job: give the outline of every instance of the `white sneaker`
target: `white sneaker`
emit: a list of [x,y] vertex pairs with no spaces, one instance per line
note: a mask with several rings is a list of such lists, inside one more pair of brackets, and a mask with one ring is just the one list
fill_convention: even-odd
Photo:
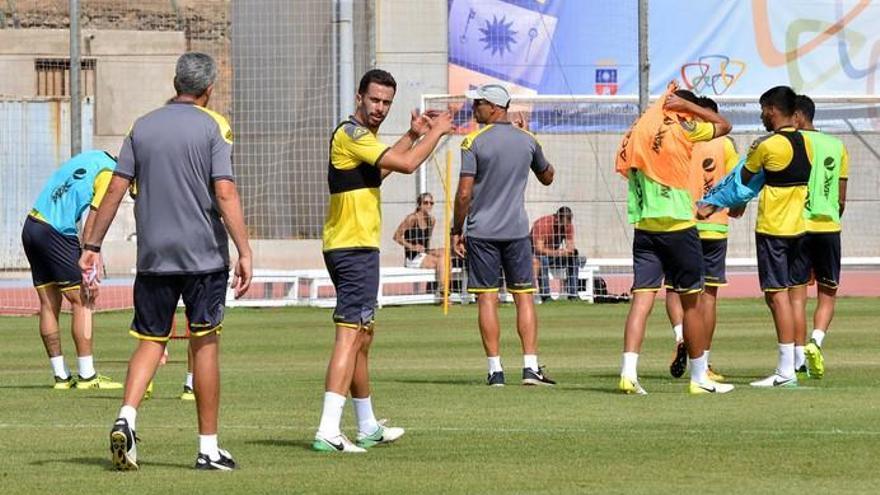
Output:
[[721,383],[710,380],[706,380],[700,383],[693,381],[690,382],[688,392],[693,395],[704,394],[724,394],[730,392],[734,389],[734,385]]
[[751,382],[750,385],[754,387],[763,388],[790,388],[797,387],[798,383],[796,375],[792,375],[791,377],[786,377],[782,376],[777,373],[775,373],[763,379]]
[[321,452],[359,453],[364,453],[367,451],[363,448],[359,447],[351,442],[343,434],[333,437],[325,437],[319,433],[316,433],[312,446],[313,450]]
[[357,446],[364,448],[368,448],[379,445],[392,443],[404,435],[405,431],[403,428],[397,427],[388,427],[381,423],[380,422],[379,428],[371,434],[367,434],[359,432],[357,436]]
[[621,375],[618,385],[618,390],[626,394],[639,395],[647,395],[646,391],[640,384],[638,380]]

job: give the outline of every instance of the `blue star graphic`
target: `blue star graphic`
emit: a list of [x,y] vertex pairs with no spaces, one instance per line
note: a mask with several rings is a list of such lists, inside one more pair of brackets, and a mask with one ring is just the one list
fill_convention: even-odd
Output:
[[518,33],[510,29],[514,21],[506,22],[506,16],[499,20],[493,14],[493,21],[490,23],[487,19],[485,22],[485,28],[478,28],[483,35],[479,41],[485,43],[484,50],[491,50],[492,55],[498,54],[503,57],[505,50],[512,53],[511,45],[516,43],[515,35]]

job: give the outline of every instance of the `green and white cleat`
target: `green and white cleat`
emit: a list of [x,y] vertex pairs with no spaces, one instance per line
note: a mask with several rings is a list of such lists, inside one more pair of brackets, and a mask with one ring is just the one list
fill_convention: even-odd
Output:
[[763,379],[751,382],[750,385],[759,388],[794,388],[798,386],[798,382],[796,374],[790,377],[784,377],[776,373],[775,373]]
[[388,427],[381,423],[380,424],[377,430],[371,434],[358,433],[357,440],[357,445],[365,449],[380,445],[392,443],[404,435],[405,431],[403,428],[397,427]]
[[319,452],[354,453],[365,453],[366,450],[354,444],[343,435],[341,434],[334,437],[325,437],[318,433],[317,433],[312,444],[312,450]]
[[820,347],[816,344],[815,340],[812,340],[805,346],[804,351],[806,358],[809,374],[811,378],[820,379],[824,376],[825,369],[824,364],[824,358]]

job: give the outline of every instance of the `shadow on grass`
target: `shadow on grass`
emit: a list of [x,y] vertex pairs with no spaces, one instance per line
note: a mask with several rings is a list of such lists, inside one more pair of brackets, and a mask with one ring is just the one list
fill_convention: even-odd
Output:
[[245,442],[248,444],[269,447],[292,448],[296,448],[311,451],[311,442],[303,440],[271,439],[260,439],[258,440],[252,440]]
[[[51,460],[44,460],[31,462],[30,465],[43,466],[47,466],[57,464],[72,464],[84,466],[93,466],[101,468],[106,471],[112,472],[116,471],[111,461],[105,457],[79,457],[78,458]],[[159,467],[192,470],[192,465],[184,463],[172,463],[152,462],[139,460],[139,468]]]
[[43,384],[44,385],[0,385],[0,389],[36,389],[53,390],[51,385],[47,385]]
[[424,384],[447,385],[485,385],[485,383],[481,381],[476,381],[471,378],[461,378],[439,379],[404,378],[398,379],[386,379],[381,381],[394,383],[413,384]]

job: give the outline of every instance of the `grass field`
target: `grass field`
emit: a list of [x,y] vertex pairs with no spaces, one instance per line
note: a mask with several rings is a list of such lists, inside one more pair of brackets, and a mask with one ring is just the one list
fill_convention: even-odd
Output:
[[[232,473],[202,473],[191,470],[197,449],[194,404],[177,400],[185,368],[184,343],[171,342],[171,362],[158,372],[155,398],[142,406],[138,420],[140,472],[119,474],[110,470],[107,435],[120,403],[120,391],[55,391],[48,388],[51,377],[33,318],[0,318],[0,492],[5,494],[88,493],[405,493],[875,493],[880,482],[880,398],[876,299],[843,299],[826,346],[827,376],[792,390],[753,390],[746,383],[771,371],[777,356],[769,313],[759,301],[723,301],[712,363],[739,387],[728,396],[687,396],[685,380],[670,379],[666,371],[672,337],[660,304],[655,309],[640,366],[646,398],[615,394],[626,306],[555,303],[540,306],[541,360],[560,385],[554,389],[513,386],[497,389],[484,386],[485,363],[476,328],[476,306],[455,307],[446,319],[435,306],[381,309],[372,364],[376,413],[408,429],[400,443],[358,456],[318,454],[308,450],[320,413],[324,369],[333,339],[328,310],[305,309],[229,310],[223,341],[223,393],[220,443],[236,457],[241,469]],[[98,370],[121,381],[134,341],[126,333],[130,313],[109,313],[96,316]],[[512,323],[513,307],[505,306],[503,311],[503,356],[509,379],[518,377],[521,357]],[[343,421],[350,438],[354,436],[353,412],[348,404]],[[69,366],[75,367],[69,332],[65,331],[64,344]]]

